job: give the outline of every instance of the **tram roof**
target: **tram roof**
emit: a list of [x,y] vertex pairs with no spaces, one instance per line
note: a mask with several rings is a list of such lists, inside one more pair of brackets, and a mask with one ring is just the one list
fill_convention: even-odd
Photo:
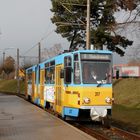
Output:
[[107,50],[80,50],[76,51],[63,53],[59,55],[56,56],[44,61],[41,63],[37,65],[35,65],[27,69],[28,70],[32,69],[34,71],[37,66],[39,65],[41,69],[42,68],[43,68],[45,63],[55,60],[55,64],[57,65],[58,64],[62,64],[64,61],[64,57],[67,56],[72,56],[73,54],[80,53],[89,53],[90,55],[90,53],[105,54],[112,54],[112,52]]

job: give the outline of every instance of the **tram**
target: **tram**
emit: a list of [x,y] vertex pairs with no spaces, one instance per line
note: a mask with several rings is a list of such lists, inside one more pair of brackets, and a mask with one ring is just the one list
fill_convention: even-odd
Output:
[[49,109],[59,114],[65,119],[69,118],[74,120],[83,119],[90,119],[96,121],[100,121],[101,119],[111,115],[113,97],[112,96],[112,52],[103,50],[79,50],[77,51],[64,53],[54,57],[39,64],[31,67],[26,70],[26,97],[27,99],[44,108]]

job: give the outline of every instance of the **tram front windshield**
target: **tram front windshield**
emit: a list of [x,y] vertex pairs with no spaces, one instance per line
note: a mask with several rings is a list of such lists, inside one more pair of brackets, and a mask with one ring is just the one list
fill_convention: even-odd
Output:
[[82,68],[82,75],[83,83],[86,84],[108,84],[112,82],[112,77],[111,62],[109,61],[101,61],[103,60],[97,61],[91,60],[85,61],[86,60],[82,61],[81,60]]

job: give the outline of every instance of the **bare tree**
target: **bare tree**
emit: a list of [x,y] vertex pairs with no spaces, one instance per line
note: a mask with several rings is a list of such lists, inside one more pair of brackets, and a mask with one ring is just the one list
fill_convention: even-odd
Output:
[[[124,19],[124,20],[118,23],[117,21],[116,25],[116,29],[119,29],[119,33],[120,32],[127,30],[128,30],[129,26],[131,28],[133,28],[133,32],[138,30],[139,28],[140,30],[140,0],[118,0],[118,4],[120,8],[125,10],[123,17],[123,18],[120,19]],[[117,11],[121,13],[119,14],[118,14],[121,18],[122,16],[122,10],[118,10]]]
[[6,74],[7,74],[7,75],[9,79],[9,75],[10,73],[15,71],[15,61],[10,55],[9,58],[8,56],[4,62],[4,64],[3,69]]
[[61,44],[54,44],[54,46],[48,49],[47,48],[43,48],[45,49],[41,52],[42,60],[45,60],[55,56],[61,53],[62,53],[62,48]]

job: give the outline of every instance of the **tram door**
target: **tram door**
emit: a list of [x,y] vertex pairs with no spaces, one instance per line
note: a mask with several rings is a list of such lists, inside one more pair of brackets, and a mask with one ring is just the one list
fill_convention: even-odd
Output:
[[44,105],[44,80],[45,76],[44,78],[45,73],[44,75],[45,72],[42,70],[40,70],[40,99],[41,99],[40,103],[43,107]]
[[38,99],[40,96],[40,87],[39,89],[40,83],[40,66],[37,66],[35,69],[35,103],[40,104],[38,103]]
[[32,100],[34,100],[35,92],[34,94],[35,90],[35,72],[33,72],[32,75]]
[[55,83],[55,108],[57,112],[61,113],[62,109],[62,82],[60,77],[61,65],[57,65],[59,66],[56,66],[56,70]]
[[27,84],[26,82],[27,86],[27,89],[26,94],[27,92],[26,97],[30,100],[32,98],[33,92],[33,79],[32,81],[33,77],[33,73],[32,69],[28,70],[27,73],[26,80]]

